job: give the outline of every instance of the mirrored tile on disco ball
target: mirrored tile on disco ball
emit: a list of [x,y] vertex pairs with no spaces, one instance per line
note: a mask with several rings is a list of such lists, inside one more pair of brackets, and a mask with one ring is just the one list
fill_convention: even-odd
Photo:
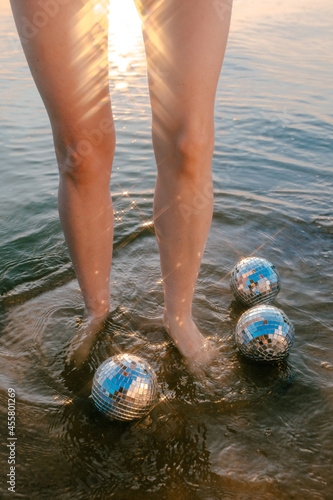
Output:
[[154,371],[148,363],[140,357],[129,354],[122,354],[110,358],[100,365],[96,372],[93,380],[92,397],[97,408],[106,416],[111,419],[122,420],[130,420],[140,418],[149,412],[156,401],[158,392],[156,375]]
[[250,359],[258,361],[276,361],[284,359],[288,354],[291,347],[294,341],[294,328],[292,323],[288,318],[283,311],[271,305],[262,304],[254,307],[242,314],[237,324],[235,332],[235,339],[238,347],[242,354]]
[[261,303],[268,303],[272,301],[280,291],[280,277],[274,265],[265,259],[257,257],[248,257],[238,262],[234,267],[231,273],[230,283],[230,287],[235,299],[244,304],[250,306]]

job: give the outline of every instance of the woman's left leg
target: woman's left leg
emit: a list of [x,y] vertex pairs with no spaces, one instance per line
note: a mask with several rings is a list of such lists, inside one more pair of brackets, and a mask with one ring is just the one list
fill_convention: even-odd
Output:
[[226,47],[231,13],[231,0],[149,0],[143,3],[146,7],[146,17],[143,23],[152,111],[152,137],[158,172],[154,200],[154,221],[159,248],[165,300],[164,323],[171,337],[182,354],[189,359],[202,359],[206,354],[202,348],[205,341],[192,319],[192,300],[203,253],[211,223],[213,207],[213,197],[211,163],[214,146],[214,107],[216,90]]

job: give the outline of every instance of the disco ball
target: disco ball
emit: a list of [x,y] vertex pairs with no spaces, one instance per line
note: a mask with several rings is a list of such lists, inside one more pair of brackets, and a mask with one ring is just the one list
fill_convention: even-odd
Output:
[[238,262],[234,267],[231,273],[230,287],[235,299],[246,305],[254,305],[260,303],[264,303],[271,302],[280,291],[280,278],[275,266],[265,259],[256,257],[248,257]]
[[140,357],[129,354],[121,354],[112,357],[103,362],[97,370],[94,376],[92,390],[92,397],[97,408],[106,416],[111,419],[126,421],[140,418],[147,414],[157,399],[157,378],[155,373],[148,363]]
[[283,311],[271,305],[262,304],[253,307],[242,314],[237,324],[235,334],[236,343],[242,354],[251,359],[258,361],[277,361],[286,357],[294,341],[294,329],[293,325]]

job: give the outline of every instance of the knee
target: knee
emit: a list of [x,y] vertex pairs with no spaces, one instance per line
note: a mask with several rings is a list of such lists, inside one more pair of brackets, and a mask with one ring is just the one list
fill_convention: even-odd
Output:
[[211,164],[214,148],[214,127],[213,123],[208,125],[203,124],[203,122],[193,120],[188,123],[178,126],[175,132],[170,133],[166,141],[166,146],[165,151],[168,157],[171,153],[173,157],[171,162],[166,161],[162,161],[160,165],[165,165],[165,169],[175,168],[175,175],[185,176],[188,180],[199,180],[209,172],[211,171]]
[[214,144],[214,130],[213,126],[209,126],[202,124],[199,122],[194,122],[181,127],[177,132],[175,138],[175,143],[176,151],[183,161],[185,163],[193,163],[191,164],[201,163],[206,160],[211,160],[213,154]]
[[105,136],[95,134],[95,136],[81,135],[78,137],[72,136],[59,138],[55,141],[56,147],[56,152],[59,168],[60,177],[65,180],[74,183],[77,187],[102,182],[108,182],[110,179],[113,159],[115,148],[115,139],[114,132]]

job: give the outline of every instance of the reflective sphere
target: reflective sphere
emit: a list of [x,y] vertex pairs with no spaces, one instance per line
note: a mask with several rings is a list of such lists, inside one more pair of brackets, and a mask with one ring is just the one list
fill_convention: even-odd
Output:
[[265,259],[256,257],[249,257],[238,262],[234,267],[231,273],[230,287],[235,299],[244,304],[251,306],[260,303],[266,303],[271,302],[280,291],[280,278],[275,266]]
[[148,413],[157,398],[157,378],[155,373],[148,363],[140,357],[129,354],[121,354],[110,358],[103,362],[96,371],[93,381],[92,392],[92,397],[97,408],[105,415],[111,419],[126,421],[140,418]]
[[283,311],[271,305],[266,305],[262,304],[251,308],[242,314],[237,324],[235,334],[236,343],[242,354],[251,359],[259,361],[277,361],[286,357],[294,341],[294,329],[293,325]]

